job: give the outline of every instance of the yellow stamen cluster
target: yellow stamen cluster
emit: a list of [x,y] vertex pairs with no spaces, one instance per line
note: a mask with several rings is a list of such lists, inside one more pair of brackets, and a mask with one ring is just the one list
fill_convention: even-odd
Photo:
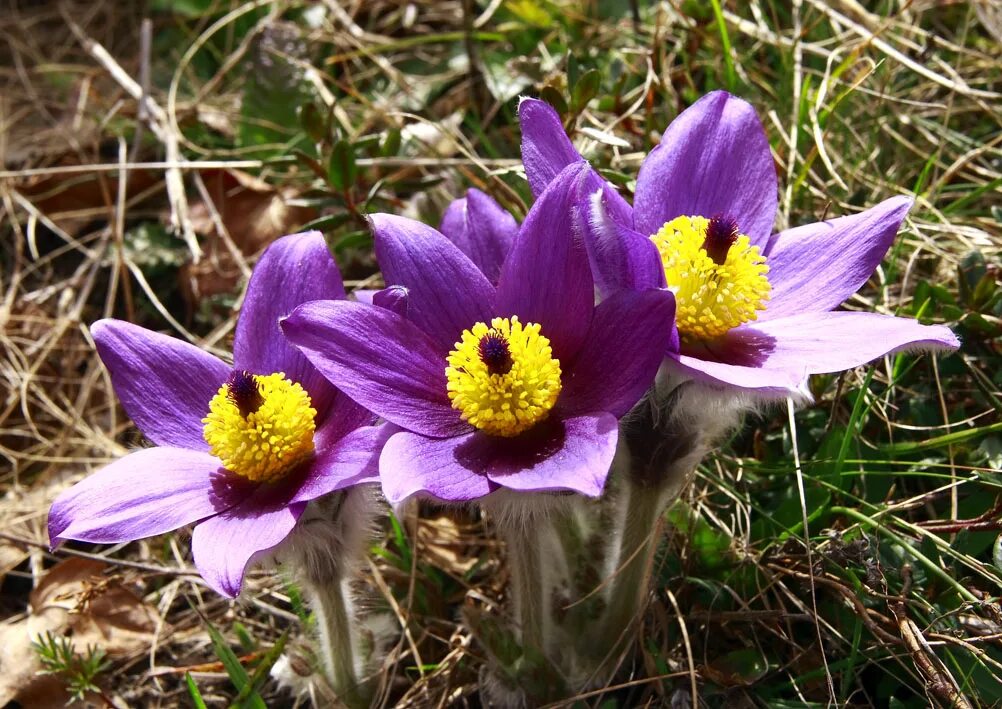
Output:
[[204,427],[203,435],[213,455],[219,458],[227,469],[236,474],[255,482],[272,482],[286,475],[313,453],[316,410],[312,407],[310,397],[300,384],[287,380],[282,372],[266,375],[252,375],[260,397],[260,405],[253,411],[247,411],[245,416],[229,385],[225,382],[210,402],[208,415],[202,420]]
[[660,252],[668,286],[676,293],[676,320],[681,338],[689,342],[709,340],[722,335],[738,325],[757,319],[757,311],[764,309],[772,288],[766,275],[769,269],[757,246],[751,246],[748,235],[740,234],[726,251],[726,258],[720,263],[715,262],[704,248],[709,220],[700,216],[680,216],[667,223],[651,238]]
[[[540,333],[540,325],[533,323],[522,324],[515,315],[510,318],[494,318],[490,325],[480,322],[463,332],[461,340],[447,358],[448,395],[453,407],[461,413],[463,419],[487,434],[506,437],[517,436],[545,418],[556,402],[561,390],[561,365],[553,355],[549,340]],[[494,371],[484,359],[484,341],[488,337],[502,348],[507,346],[507,359],[504,372]]]

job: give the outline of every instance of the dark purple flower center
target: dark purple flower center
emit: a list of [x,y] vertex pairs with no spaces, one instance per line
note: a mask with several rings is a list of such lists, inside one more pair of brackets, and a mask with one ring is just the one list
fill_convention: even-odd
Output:
[[227,381],[228,394],[230,399],[235,403],[244,419],[252,413],[257,411],[263,403],[263,399],[254,376],[245,370],[234,370],[230,375]]
[[733,217],[717,215],[709,220],[704,241],[703,248],[714,263],[718,265],[725,263],[729,249],[737,240],[739,236],[739,229],[736,221]]
[[479,355],[490,373],[502,375],[506,374],[511,370],[513,363],[508,340],[501,333],[491,330],[480,339],[479,346]]

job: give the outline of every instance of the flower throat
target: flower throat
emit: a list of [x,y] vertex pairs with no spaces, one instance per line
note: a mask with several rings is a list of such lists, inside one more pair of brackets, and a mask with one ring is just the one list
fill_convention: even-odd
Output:
[[660,254],[668,287],[675,292],[677,308],[676,321],[682,341],[692,342],[709,340],[721,336],[738,325],[757,319],[758,311],[763,310],[769,298],[771,286],[766,275],[769,269],[757,246],[752,246],[747,235],[741,234],[735,219],[725,216],[717,216],[710,219],[699,216],[680,216],[667,223],[651,238]]

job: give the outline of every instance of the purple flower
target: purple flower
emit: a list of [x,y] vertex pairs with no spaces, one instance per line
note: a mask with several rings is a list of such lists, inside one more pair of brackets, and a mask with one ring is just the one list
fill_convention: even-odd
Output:
[[569,166],[540,196],[526,218],[494,286],[472,260],[437,230],[416,221],[384,214],[371,216],[377,256],[387,282],[407,289],[407,315],[361,303],[327,301],[302,305],[281,325],[288,338],[302,349],[313,365],[344,392],[397,427],[380,456],[380,478],[391,504],[421,492],[449,502],[478,499],[502,487],[519,491],[574,491],[595,497],[601,493],[616,448],[618,420],[649,388],[666,348],[674,307],[673,297],[665,289],[618,293],[596,307],[587,256],[579,245],[571,207],[579,198],[587,166]]
[[484,274],[493,284],[497,284],[503,265],[518,232],[518,226],[514,218],[491,197],[477,189],[471,187],[467,192],[467,196],[453,201],[447,208],[440,225],[440,232],[456,245]]
[[[694,378],[773,396],[799,391],[806,375],[846,370],[901,349],[953,349],[960,343],[948,328],[880,314],[834,310],[862,286],[880,264],[913,200],[895,196],[862,213],[772,233],[777,207],[777,179],[768,141],[752,106],[721,90],[706,95],[675,119],[641,165],[632,209],[607,182],[586,203],[586,244],[598,289],[605,294],[667,285],[676,293],[678,338],[668,352],[676,370]],[[565,133],[555,111],[542,101],[525,99],[519,108],[523,137],[523,160],[532,190],[538,194],[564,166],[582,160]]]
[[379,427],[371,426],[374,416],[336,390],[296,349],[284,341],[277,322],[301,303],[320,298],[343,299],[345,294],[339,273],[318,231],[279,238],[261,257],[250,280],[235,333],[233,367],[190,344],[119,320],[101,320],[91,327],[92,336],[126,412],[156,447],[136,451],[109,465],[61,494],[51,508],[48,525],[52,545],[71,539],[96,543],[118,543],[164,533],[194,522],[192,546],[196,567],[211,587],[229,597],[239,594],[246,567],[258,556],[275,548],[291,533],[308,502],[333,491],[377,479],[376,452],[379,447]]

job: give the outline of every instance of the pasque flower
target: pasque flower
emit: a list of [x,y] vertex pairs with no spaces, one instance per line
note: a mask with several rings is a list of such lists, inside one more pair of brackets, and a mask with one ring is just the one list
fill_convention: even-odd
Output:
[[617,443],[617,421],[649,387],[668,342],[675,301],[667,290],[624,291],[594,306],[593,282],[571,207],[579,199],[589,169],[584,164],[569,166],[543,191],[526,218],[504,263],[496,287],[474,262],[437,230],[413,220],[384,214],[371,215],[377,257],[387,283],[407,289],[406,315],[369,304],[334,301],[308,303],[296,309],[281,325],[287,337],[299,347],[313,365],[345,393],[398,428],[381,451],[380,474],[386,496],[393,504],[418,493],[450,501],[474,500],[502,488],[521,491],[574,491],[593,496],[601,493]]
[[[767,138],[751,105],[720,90],[702,98],[672,121],[658,146],[647,155],[640,169],[632,208],[607,182],[584,205],[587,245],[596,284],[606,294],[666,285],[676,293],[678,336],[668,353],[675,369],[696,379],[770,395],[784,395],[798,390],[807,374],[841,371],[901,349],[957,348],[959,341],[947,327],[922,325],[914,320],[872,313],[835,311],[870,278],[894,239],[913,200],[894,196],[861,213],[771,233],[777,210],[777,177]],[[519,106],[523,159],[532,190],[538,195],[560,170],[583,159],[570,142],[553,108],[539,100],[525,99]]]
[[52,545],[69,539],[98,543],[117,543],[164,533],[193,522],[192,548],[196,567],[212,588],[229,597],[239,593],[246,567],[259,555],[274,549],[291,533],[309,501],[356,484],[377,481],[378,428],[373,415],[335,389],[281,334],[278,321],[304,301],[346,297],[339,273],[318,231],[283,237],[268,248],[254,269],[236,328],[232,366],[190,344],[120,320],[100,320],[91,327],[92,336],[126,412],[155,447],[132,452],[62,493],[51,507],[48,526]]
[[453,201],[446,209],[439,228],[440,232],[459,247],[492,283],[496,284],[500,276],[503,264],[518,232],[518,225],[513,217],[488,195],[474,188],[469,188],[465,197]]

